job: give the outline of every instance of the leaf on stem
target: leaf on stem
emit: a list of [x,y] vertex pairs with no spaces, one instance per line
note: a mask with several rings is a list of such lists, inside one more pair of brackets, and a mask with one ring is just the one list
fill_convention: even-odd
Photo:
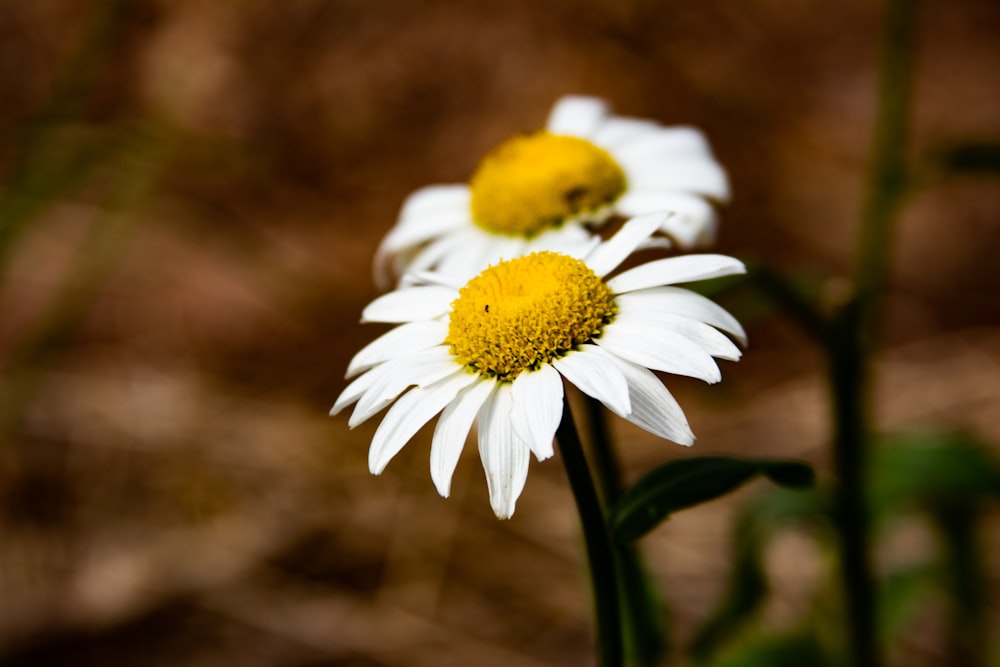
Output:
[[777,484],[794,488],[810,487],[814,481],[813,469],[805,463],[787,460],[751,459],[712,456],[680,459],[663,464],[649,473],[624,493],[610,514],[610,527],[615,540],[620,543],[626,543],[644,535],[674,512],[706,502],[730,493],[758,475],[763,474]]

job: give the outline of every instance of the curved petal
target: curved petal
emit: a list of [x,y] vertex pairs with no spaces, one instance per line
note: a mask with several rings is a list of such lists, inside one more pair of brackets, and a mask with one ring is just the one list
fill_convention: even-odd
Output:
[[480,412],[478,440],[479,450],[487,481],[491,505],[497,517],[503,519],[510,518],[514,513],[516,502],[523,489],[527,476],[530,454],[529,446],[514,432],[511,418],[512,404],[510,383],[497,383],[495,390]]
[[710,383],[718,382],[721,378],[721,372],[711,356],[685,337],[653,325],[628,322],[620,324],[617,319],[613,324],[605,327],[603,335],[594,341],[606,350],[622,358],[652,369],[698,378]]
[[621,311],[647,311],[667,313],[688,317],[704,322],[734,336],[743,345],[747,344],[746,334],[742,326],[728,311],[704,296],[683,288],[671,286],[662,286],[621,294],[614,298]]
[[384,371],[377,367],[360,376],[350,383],[339,395],[329,413],[330,416],[335,416],[347,406],[356,401],[374,385],[382,375]]
[[594,143],[610,151],[615,156],[620,149],[637,141],[643,141],[656,135],[663,127],[657,123],[652,121],[626,117],[610,117],[604,121],[591,138]]
[[625,419],[649,432],[684,446],[690,446],[695,439],[681,407],[655,374],[643,367],[610,354],[628,382],[632,411]]
[[552,361],[554,367],[570,382],[586,394],[598,400],[614,412],[623,417],[629,414],[631,410],[627,382],[617,366],[605,351],[593,345],[585,344],[562,358]]
[[621,163],[630,186],[640,189],[666,189],[693,192],[724,202],[729,200],[730,196],[728,177],[721,166],[713,161],[673,159],[668,161],[664,160],[647,160],[641,166]]
[[674,158],[678,157],[713,160],[714,158],[704,133],[696,128],[689,126],[672,126],[670,127],[659,127],[657,132],[651,133],[641,141],[633,142],[624,146],[615,154],[621,163],[650,156]]
[[584,260],[597,276],[604,276],[614,270],[651,235],[660,228],[671,215],[670,213],[656,212],[634,218],[625,223],[619,231],[606,241],[597,246]]
[[513,407],[512,420],[515,432],[519,437],[527,443],[538,460],[548,459],[554,454],[553,445],[554,435],[561,419],[564,392],[561,377],[553,367],[543,364],[537,371],[522,372],[512,383],[512,393]]
[[459,280],[464,283],[477,275],[489,266],[497,263],[503,259],[510,259],[524,254],[525,244],[524,239],[511,237],[502,237],[498,235],[485,235],[477,231],[475,240],[461,245],[452,252],[439,263],[437,271]]
[[574,96],[565,96],[558,101],[550,113],[546,126],[547,130],[554,134],[570,135],[587,138],[593,135],[609,113],[608,105],[603,100],[594,97]]
[[485,400],[489,397],[495,386],[496,381],[480,378],[472,385],[460,391],[456,398],[446,406],[439,419],[433,435],[430,458],[431,477],[440,495],[449,497],[452,477],[463,449],[472,424]]
[[370,371],[377,374],[377,379],[360,398],[348,422],[349,427],[353,428],[380,411],[390,403],[404,390],[411,385],[426,386],[444,378],[461,368],[450,353],[448,346],[440,346],[414,354],[406,358],[391,360]]
[[614,205],[623,215],[636,216],[656,211],[669,211],[676,214],[664,220],[659,230],[670,236],[677,245],[683,249],[689,249],[714,242],[717,228],[717,214],[714,206],[701,197],[688,193],[668,191],[646,190],[632,190],[623,195]]
[[666,332],[673,332],[685,338],[713,357],[733,361],[739,360],[742,353],[728,337],[709,325],[692,318],[669,313],[621,309],[615,320],[615,326],[626,326],[651,327]]
[[469,194],[467,186],[454,186],[464,189],[464,196],[452,202],[442,203],[432,208],[424,206],[415,211],[402,214],[397,223],[384,237],[381,245],[388,252],[393,252],[410,246],[419,244],[448,231],[471,224],[471,218],[469,208]]
[[362,322],[401,323],[435,318],[448,312],[452,301],[456,299],[458,295],[454,289],[437,285],[404,288],[382,295],[371,302],[362,312]]
[[374,434],[369,453],[369,469],[374,474],[380,474],[388,463],[416,433],[423,426],[453,400],[459,391],[476,380],[476,376],[463,371],[426,387],[417,387],[404,394],[389,410]]
[[407,273],[401,282],[405,284],[410,281],[407,275],[427,270],[433,270],[437,272],[442,261],[455,255],[466,255],[471,248],[476,248],[488,242],[476,230],[469,228],[463,228],[431,241],[409,256],[401,264],[400,271]]
[[595,239],[601,241],[599,237],[580,224],[564,224],[563,226],[546,230],[530,241],[523,254],[530,252],[550,251],[558,252],[577,258],[586,256],[593,248]]
[[373,263],[373,273],[376,284],[382,289],[386,289],[391,285],[393,272],[397,274],[404,270],[406,261],[401,254],[425,242],[460,228],[470,223],[469,205],[470,193],[466,184],[428,186],[412,193],[404,203],[397,223],[381,241],[376,251]]
[[465,184],[439,184],[423,187],[413,192],[405,199],[399,216],[400,220],[405,220],[411,217],[431,215],[445,210],[449,210],[459,207],[467,207],[471,196],[469,187]]
[[436,271],[419,270],[417,271],[408,271],[400,280],[399,288],[407,288],[417,286],[421,286],[434,285],[447,287],[453,289],[456,293],[464,286],[465,282],[457,280],[452,276],[443,274]]
[[416,352],[443,344],[448,332],[448,322],[440,320],[431,320],[406,323],[392,329],[367,345],[354,355],[348,366],[346,377],[350,378],[380,363],[393,359],[409,356]]
[[737,259],[723,255],[709,254],[694,254],[652,261],[625,271],[607,281],[608,286],[617,294],[677,283],[689,282],[729,275],[746,273],[745,265]]

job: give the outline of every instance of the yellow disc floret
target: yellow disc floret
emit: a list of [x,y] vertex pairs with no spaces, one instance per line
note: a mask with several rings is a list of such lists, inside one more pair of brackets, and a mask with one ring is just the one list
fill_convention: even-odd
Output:
[[471,211],[474,222],[487,231],[507,235],[531,237],[550,227],[557,227],[569,219],[599,217],[626,189],[625,173],[608,152],[590,142],[575,136],[557,135],[544,132],[515,136],[495,148],[483,159],[471,180]]
[[583,261],[553,252],[539,252],[491,266],[467,283],[452,304],[447,342],[460,363],[485,376],[511,381],[523,371],[534,369],[566,354],[577,346],[597,337],[617,311],[611,290]]

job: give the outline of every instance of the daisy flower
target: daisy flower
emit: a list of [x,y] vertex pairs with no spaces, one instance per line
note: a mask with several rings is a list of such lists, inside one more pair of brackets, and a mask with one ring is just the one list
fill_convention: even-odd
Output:
[[382,241],[375,258],[375,279],[383,288],[403,273],[435,269],[469,278],[497,260],[539,250],[578,253],[590,243],[590,228],[616,216],[628,217],[670,210],[660,230],[668,243],[687,251],[713,242],[717,224],[714,204],[729,201],[728,177],[714,157],[702,132],[689,126],[666,127],[651,121],[612,115],[606,103],[598,98],[567,96],[556,102],[543,131],[516,135],[489,152],[476,169],[469,184],[436,185],[417,190],[406,199],[396,225]]
[[565,379],[638,427],[685,446],[695,439],[680,407],[652,370],[691,376],[714,384],[722,376],[714,358],[737,360],[741,351],[721,330],[745,344],[743,328],[728,312],[704,297],[673,284],[744,272],[742,262],[724,255],[694,254],[651,261],[606,278],[664,224],[664,215],[654,214],[629,220],[610,240],[596,241],[578,257],[544,250],[492,265],[460,287],[436,274],[423,274],[423,283],[402,288],[377,298],[364,309],[362,321],[400,324],[359,351],[349,363],[347,378],[357,377],[346,387],[331,410],[331,416],[356,403],[348,424],[352,429],[392,404],[375,432],[369,453],[370,472],[378,475],[419,429],[439,414],[430,449],[431,476],[440,494],[447,497],[455,467],[474,422],[477,426],[479,452],[486,475],[491,505],[498,518],[510,518],[526,480],[530,454],[543,461],[553,455],[553,438],[561,418]]

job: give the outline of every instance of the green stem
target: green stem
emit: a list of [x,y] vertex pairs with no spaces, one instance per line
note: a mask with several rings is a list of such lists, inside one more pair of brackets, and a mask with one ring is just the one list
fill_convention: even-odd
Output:
[[988,664],[987,649],[990,634],[984,621],[987,608],[984,583],[987,579],[980,555],[982,551],[976,531],[978,516],[977,507],[961,506],[942,507],[937,513],[937,522],[943,533],[945,569],[954,607],[950,621],[950,638],[953,664],[959,667],[984,667]]
[[870,553],[870,517],[866,503],[868,430],[866,362],[859,324],[858,302],[851,302],[831,321],[828,342],[831,388],[834,406],[833,463],[838,482],[834,490],[834,515],[839,537],[838,547],[841,570],[841,585],[845,599],[846,626],[849,634],[850,664],[854,667],[877,667],[880,663],[875,632],[875,586],[871,572]]
[[[623,626],[622,631],[627,664],[639,667],[649,667],[659,664],[667,648],[666,640],[664,610],[660,598],[651,582],[637,543],[613,545]],[[587,416],[590,450],[594,462],[593,469],[598,490],[606,508],[617,502],[624,489],[620,463],[613,446],[606,410],[600,402],[590,397],[586,397]]]
[[868,188],[863,211],[855,276],[856,294],[863,307],[864,324],[870,326],[885,287],[893,224],[898,207],[907,185],[907,169],[905,163],[905,150],[908,127],[907,110],[909,106],[915,35],[916,0],[889,0],[887,9],[884,48],[881,66],[879,95],[873,140]]
[[618,594],[615,577],[615,560],[603,513],[568,402],[564,400],[562,417],[556,434],[556,438],[578,509],[584,534],[593,588],[597,623],[600,663],[601,667],[620,667],[623,663],[623,649]]
[[870,560],[870,519],[866,501],[868,481],[867,451],[871,445],[870,404],[870,356],[879,323],[877,317],[887,280],[893,223],[908,179],[904,159],[915,27],[916,0],[889,0],[872,152],[871,171],[862,220],[854,278],[855,294],[830,320],[827,343],[834,408],[834,465],[838,480],[835,513],[840,539],[840,562],[850,644],[850,664],[854,667],[877,667],[881,662],[875,631],[876,599]]
[[585,397],[587,409],[587,419],[590,436],[591,451],[594,461],[593,469],[598,491],[606,506],[612,505],[621,495],[623,491],[623,484],[620,464],[613,448],[604,406],[593,397]]

